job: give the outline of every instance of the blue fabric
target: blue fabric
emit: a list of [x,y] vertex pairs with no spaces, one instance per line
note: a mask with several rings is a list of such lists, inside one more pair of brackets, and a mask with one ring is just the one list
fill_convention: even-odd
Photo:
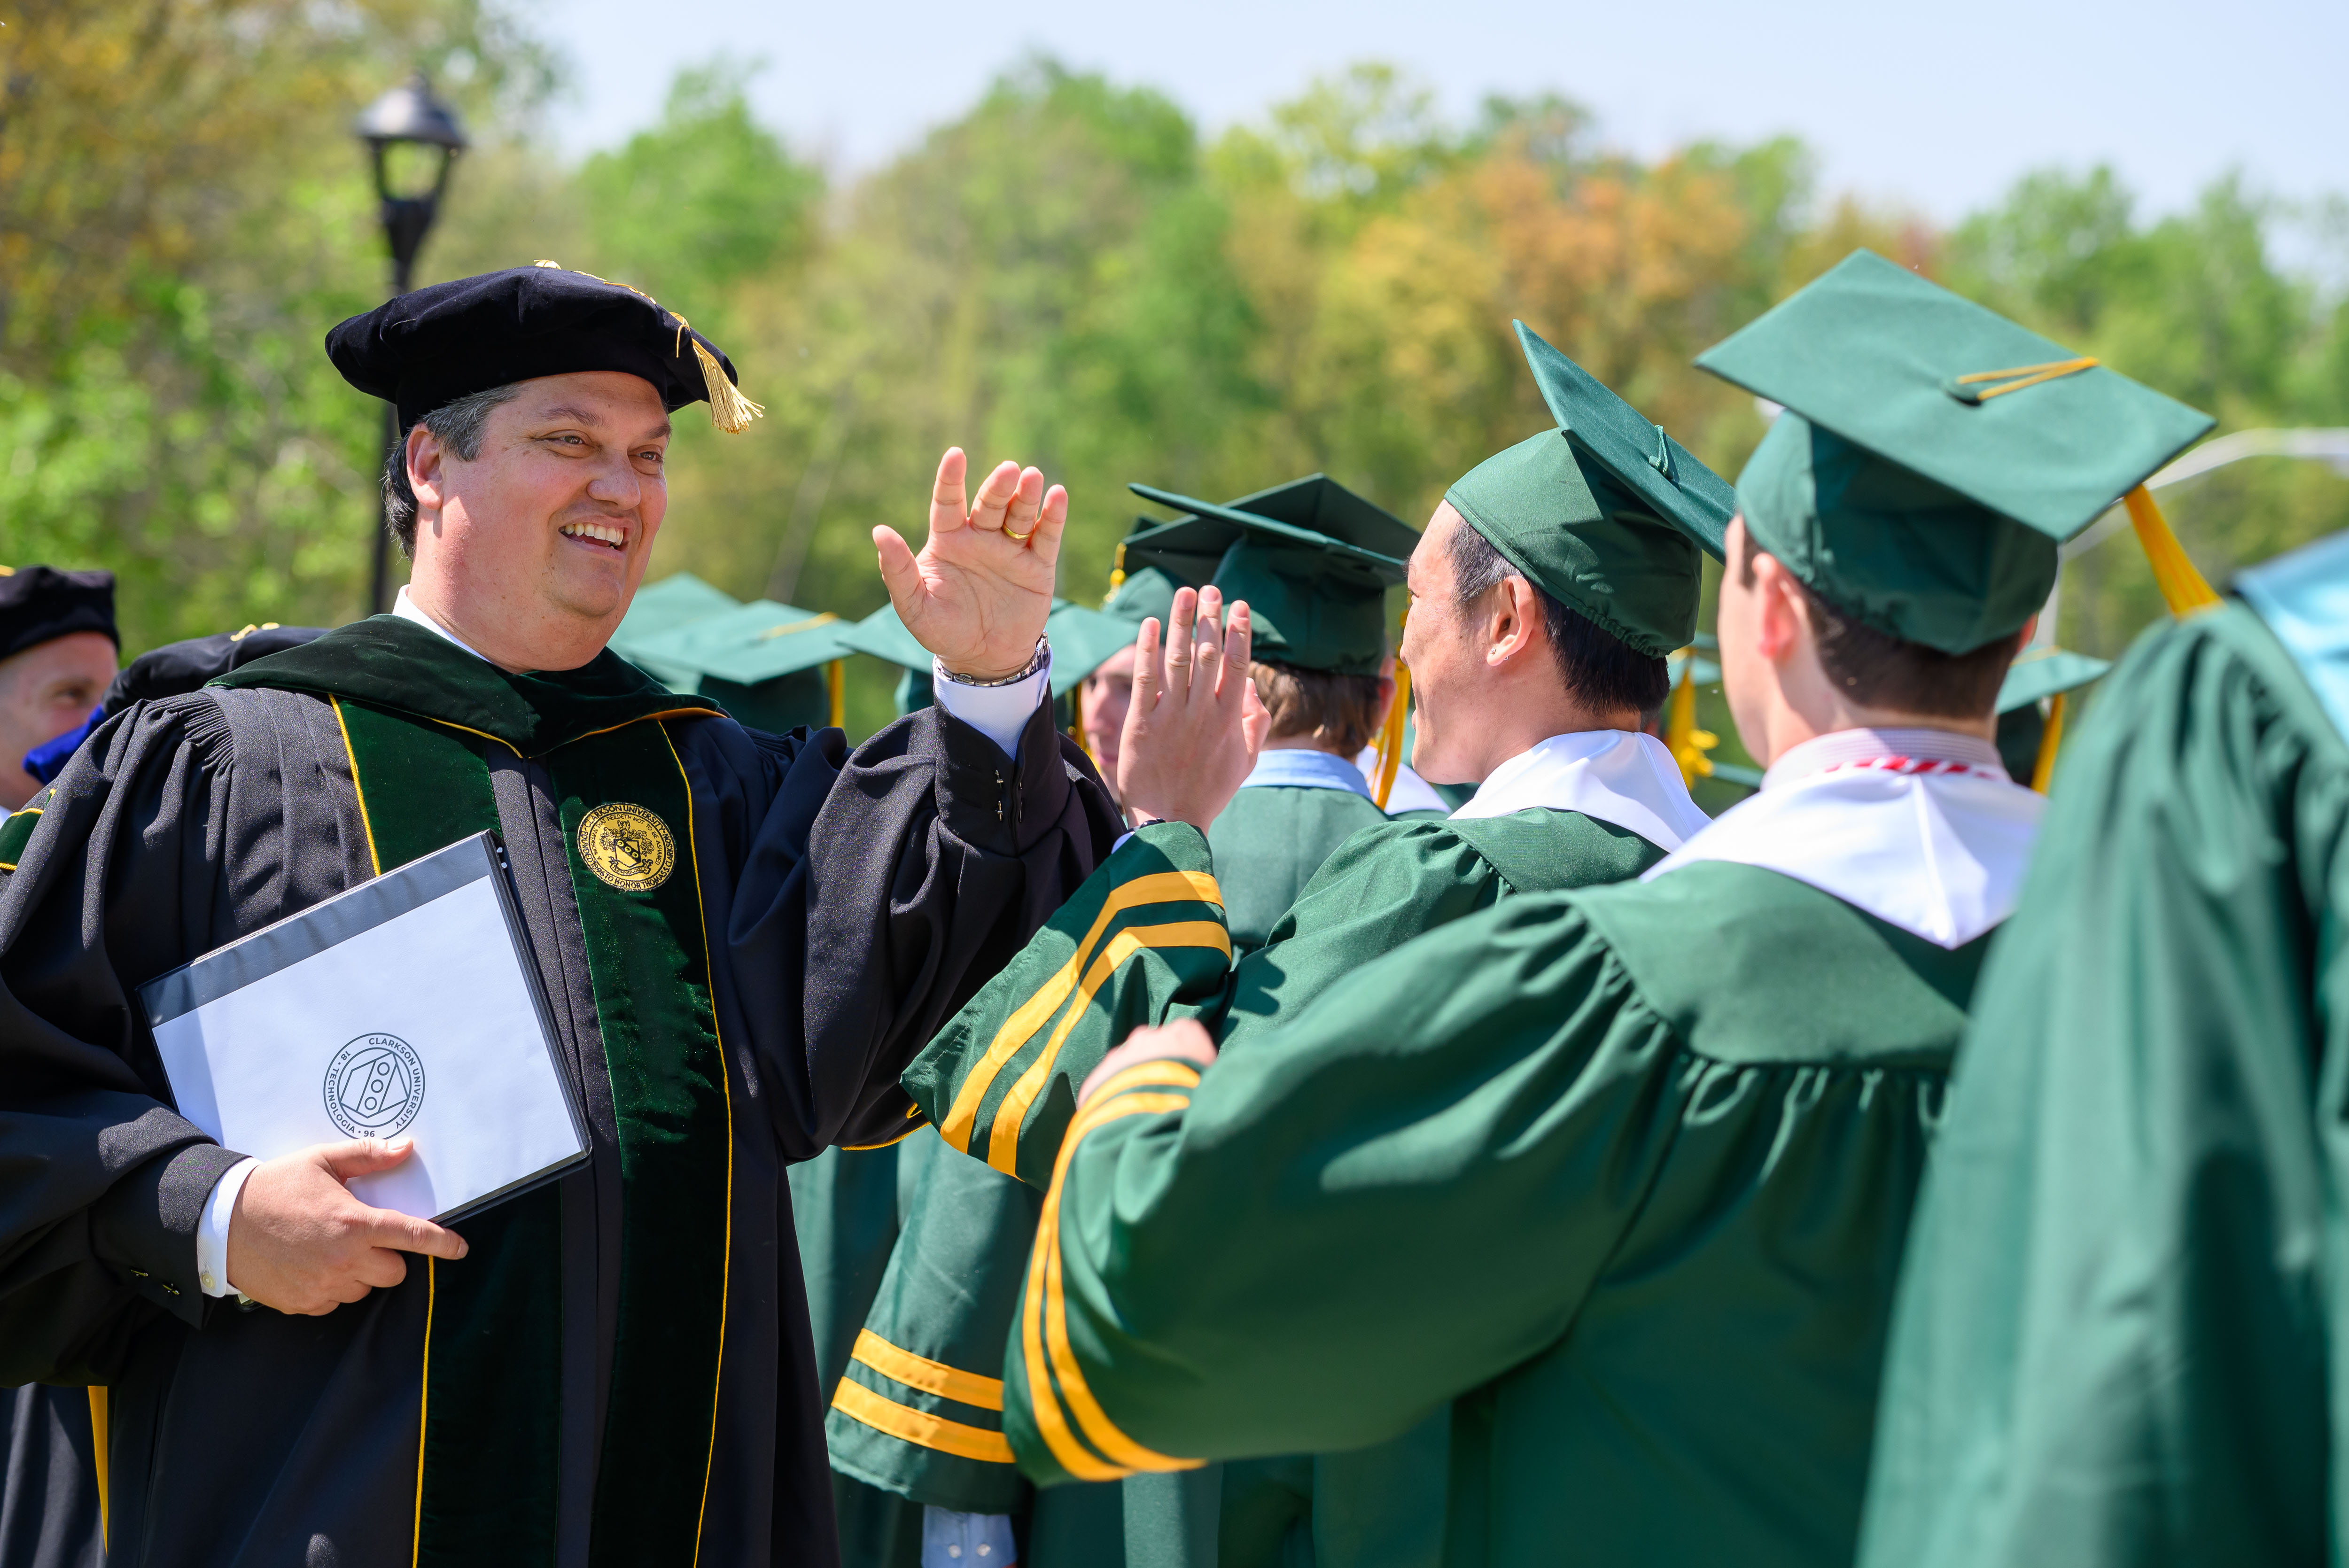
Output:
[[94,710],[81,726],[30,751],[24,759],[24,769],[44,786],[53,782],[82,743],[103,722],[103,707]]
[[1278,787],[1343,789],[1371,799],[1372,791],[1358,769],[1348,760],[1317,750],[1299,748],[1268,748],[1260,753],[1257,764],[1241,787]]
[[957,1512],[929,1505],[924,1511],[921,1568],[1007,1568],[1015,1562],[1016,1549],[1009,1516]]
[[2344,736],[2349,738],[2349,531],[2344,531],[2238,574],[2233,586],[2296,660],[2310,685]]

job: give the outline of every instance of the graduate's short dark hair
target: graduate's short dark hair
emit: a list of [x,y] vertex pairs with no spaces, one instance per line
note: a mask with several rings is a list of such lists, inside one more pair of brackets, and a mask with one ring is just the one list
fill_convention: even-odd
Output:
[[1666,658],[1643,655],[1531,582],[1478,531],[1463,521],[1448,541],[1455,603],[1465,613],[1509,576],[1524,580],[1541,607],[1547,638],[1568,694],[1596,713],[1630,709],[1639,713],[1643,723],[1660,710],[1671,690]]
[[[478,459],[490,411],[519,396],[519,384],[510,384],[461,397],[423,416],[418,423],[433,434],[459,459],[470,462]],[[406,434],[389,448],[381,479],[386,524],[405,558],[413,559],[418,503],[407,473],[405,461]]]
[[[2020,630],[1962,654],[1951,654],[1893,635],[1842,612],[1789,573],[1805,599],[1824,674],[1856,705],[1932,717],[1973,719],[1992,717],[2001,687],[2023,634]],[[1762,551],[1749,531],[1744,533],[1737,565],[1741,584],[1751,588],[1755,579],[1754,560]]]
[[1375,738],[1383,717],[1380,701],[1380,676],[1305,669],[1273,660],[1253,659],[1250,667],[1255,686],[1272,719],[1268,738],[1288,738],[1307,735],[1325,748],[1353,758]]

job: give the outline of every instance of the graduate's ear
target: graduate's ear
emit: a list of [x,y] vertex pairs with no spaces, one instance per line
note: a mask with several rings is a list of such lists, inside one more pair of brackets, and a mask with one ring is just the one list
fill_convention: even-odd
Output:
[[1513,573],[1503,577],[1489,596],[1485,631],[1485,664],[1495,670],[1517,658],[1536,642],[1536,628],[1542,619],[1532,585],[1522,576]]
[[446,504],[446,464],[450,456],[439,437],[420,422],[410,428],[406,438],[405,455],[410,486],[419,511],[438,511]]
[[1798,579],[1773,556],[1756,551],[1751,558],[1754,571],[1754,639],[1756,651],[1771,663],[1781,667],[1802,656],[1816,659],[1816,638],[1811,617],[1808,598]]

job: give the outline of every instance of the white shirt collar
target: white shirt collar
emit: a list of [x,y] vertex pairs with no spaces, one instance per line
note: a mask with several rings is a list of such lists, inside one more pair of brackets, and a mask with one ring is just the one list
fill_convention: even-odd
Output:
[[469,654],[488,663],[487,658],[415,605],[407,587],[403,585],[397,593],[391,614],[422,626]]
[[1782,755],[1766,775],[1762,791],[1730,810],[1646,873],[1643,882],[1703,861],[1749,864],[1792,877],[1945,948],[1953,950],[1993,929],[2016,907],[2045,802],[2044,797],[2010,780],[1988,743],[1943,730],[1844,731],[1816,738]]
[[1667,851],[1675,850],[1711,821],[1690,798],[1677,764],[1661,742],[1643,733],[1604,730],[1553,736],[1497,767],[1468,801],[1451,815],[1457,820],[1495,817],[1531,808],[1573,810],[1636,833]]

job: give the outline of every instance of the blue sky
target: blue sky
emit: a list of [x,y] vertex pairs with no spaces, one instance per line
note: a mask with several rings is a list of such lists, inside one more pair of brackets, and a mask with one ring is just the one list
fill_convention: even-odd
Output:
[[573,153],[614,143],[654,117],[673,70],[719,56],[766,62],[751,90],[760,113],[798,146],[848,171],[875,164],[966,108],[993,73],[1030,47],[1169,93],[1211,130],[1252,117],[1319,74],[1361,58],[1386,58],[1417,74],[1454,115],[1465,116],[1485,93],[1558,90],[1594,108],[1606,140],[1648,155],[1702,135],[1744,140],[1791,130],[1820,152],[1825,187],[1902,201],[1943,222],[1994,199],[2023,171],[2047,164],[2115,163],[2151,211],[2176,210],[2220,171],[2240,165],[2260,189],[2293,201],[2349,191],[2349,5],[2337,0],[2241,0],[2220,7],[2170,0],[1968,0],[1929,6],[1882,0],[1699,0],[1674,7],[1489,0],[1235,0],[1149,5],[1083,0],[802,4],[802,0],[526,0],[523,16],[569,57],[575,87],[552,117],[557,141]]

